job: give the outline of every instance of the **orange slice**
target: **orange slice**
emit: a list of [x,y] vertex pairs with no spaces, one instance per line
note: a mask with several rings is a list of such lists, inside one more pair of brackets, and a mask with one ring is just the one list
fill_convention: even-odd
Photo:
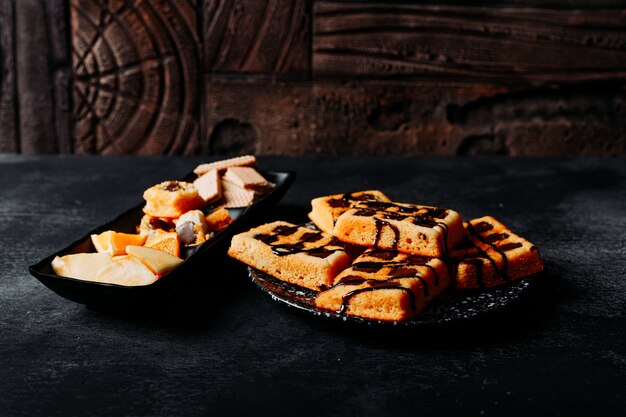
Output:
[[177,232],[163,232],[161,233],[157,233],[150,235],[145,244],[145,246],[151,248],[160,250],[176,257],[180,257],[180,241]]
[[129,234],[112,231],[106,231],[98,235],[91,235],[91,239],[98,253],[107,253],[113,256],[122,255],[126,255],[126,246],[133,245],[142,245],[145,243],[147,236],[143,236],[136,234]]
[[205,219],[210,231],[214,232],[218,232],[226,228],[233,220],[230,216],[228,211],[225,208],[221,207],[206,216]]

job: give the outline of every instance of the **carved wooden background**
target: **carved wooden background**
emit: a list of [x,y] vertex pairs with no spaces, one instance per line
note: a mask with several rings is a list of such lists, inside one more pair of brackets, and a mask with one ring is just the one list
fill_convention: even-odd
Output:
[[579,0],[510,0],[506,2],[365,2],[273,0],[0,0],[0,152],[102,153],[107,154],[228,154],[250,152],[261,154],[399,154],[626,155],[626,2],[613,0],[590,2]]

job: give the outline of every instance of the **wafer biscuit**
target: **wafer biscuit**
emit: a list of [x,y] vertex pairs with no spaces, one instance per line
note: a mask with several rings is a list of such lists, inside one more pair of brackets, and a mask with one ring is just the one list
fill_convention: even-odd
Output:
[[496,286],[540,272],[543,268],[543,262],[537,248],[530,242],[514,233],[507,227],[491,216],[486,216],[465,222],[466,238],[450,252],[451,273],[457,289],[470,289]]
[[250,167],[256,165],[256,158],[252,155],[246,155],[237,157],[218,161],[209,163],[200,164],[194,169],[194,173],[199,176],[200,176],[211,170],[216,170],[221,173],[230,167]]
[[230,208],[245,207],[250,205],[253,203],[255,196],[255,192],[251,190],[244,189],[231,182],[226,180],[222,180],[222,184],[223,206],[226,208]]
[[201,196],[207,204],[220,199],[222,194],[222,190],[220,177],[218,171],[214,169],[207,172],[201,176],[194,180],[193,184],[196,188]]
[[253,168],[249,167],[231,167],[226,170],[224,177],[225,179],[243,188],[250,189],[256,189],[265,187],[268,185],[268,181]]

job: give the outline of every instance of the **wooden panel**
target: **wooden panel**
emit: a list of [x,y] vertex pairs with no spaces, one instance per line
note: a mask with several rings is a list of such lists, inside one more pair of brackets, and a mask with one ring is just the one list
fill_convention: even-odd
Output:
[[477,154],[492,153],[520,156],[569,155],[623,155],[626,151],[626,90],[623,86],[600,83],[594,83],[552,88],[541,88],[528,91],[507,93],[487,98],[481,98],[460,106],[449,104],[446,109],[447,120],[454,130],[463,132],[462,140],[458,145],[457,154]]
[[311,85],[306,82],[295,83],[258,81],[212,77],[207,93],[205,113],[207,116],[206,137],[203,141],[205,145],[202,151],[212,154],[239,154],[246,153],[284,155],[294,155],[314,152],[313,134],[315,127],[310,118],[313,114]]
[[488,84],[473,83],[469,84],[455,83],[440,84],[431,82],[380,82],[370,81],[344,83],[318,82],[314,88],[315,106],[315,144],[326,153],[337,155],[451,155],[456,153],[465,133],[464,129],[450,124],[447,119],[447,109],[449,105],[465,106],[480,97],[491,97],[505,93],[505,89]]
[[197,34],[198,8],[195,0],[148,0],[140,2],[111,1],[107,5],[95,0],[71,0],[73,84],[74,112],[76,121],[75,132],[75,148],[77,153],[134,154],[177,154],[196,153],[199,148],[198,136],[200,92],[199,79],[199,38]]
[[18,145],[18,140],[16,128],[16,107],[15,72],[14,49],[14,23],[13,19],[14,13],[14,3],[10,1],[2,1],[0,4],[0,152],[16,152],[19,150]]
[[42,1],[34,0],[15,1],[16,49],[16,74],[18,94],[20,145],[21,151],[25,153],[52,153],[62,151],[68,151],[69,117],[63,106],[67,107],[67,84],[65,80],[65,71],[67,71],[67,32],[64,24],[65,8],[63,0]]
[[345,3],[318,2],[314,7],[313,76],[410,77],[433,77],[439,79],[476,79],[509,84],[538,84],[553,82],[601,79],[626,79],[626,9],[602,9],[590,11],[573,9],[544,9],[521,7],[420,6],[376,3]]
[[310,38],[311,34],[310,1],[294,0],[242,0],[238,1],[220,0],[206,0],[203,9],[203,29],[205,69],[214,72],[229,72],[298,75],[308,75],[310,67]]
[[206,147],[203,151],[218,154],[252,153],[286,155],[387,155],[464,155],[487,154],[516,155],[619,155],[626,153],[626,92],[623,87],[600,85],[536,89],[518,92],[488,83],[391,82],[375,81],[341,83],[329,81],[318,81],[312,86],[305,82],[272,82],[213,77],[207,100],[208,108],[204,110],[208,116]]

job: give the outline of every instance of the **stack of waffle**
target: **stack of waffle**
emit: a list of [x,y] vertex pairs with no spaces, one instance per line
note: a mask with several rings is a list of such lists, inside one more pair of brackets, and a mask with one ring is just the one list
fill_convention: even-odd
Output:
[[429,206],[393,202],[380,191],[370,190],[322,197],[312,200],[312,210],[309,216],[319,230],[311,229],[282,222],[264,225],[234,237],[229,252],[230,256],[284,281],[319,291],[315,302],[318,308],[343,314],[387,321],[399,321],[413,318],[449,286],[462,290],[492,287],[535,274],[544,268],[537,248],[490,216],[463,222],[457,211]]

